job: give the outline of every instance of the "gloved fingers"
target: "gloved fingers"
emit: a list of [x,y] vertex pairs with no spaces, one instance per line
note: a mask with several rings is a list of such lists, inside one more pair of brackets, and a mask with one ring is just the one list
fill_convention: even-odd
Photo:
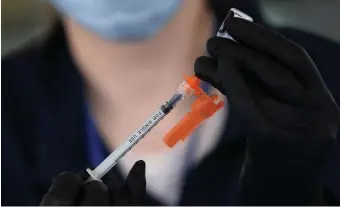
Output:
[[[219,59],[217,67],[213,59],[206,57],[196,59],[195,66],[195,73],[197,77],[209,83],[214,86],[222,85],[221,88],[216,87],[227,96],[228,101],[230,105],[236,109],[239,113],[243,115],[244,119],[245,120],[249,121],[249,125],[259,124],[258,128],[263,128],[265,123],[256,105],[249,92],[248,87],[244,80],[242,76],[238,71],[238,67],[234,61],[226,59]],[[219,71],[219,75],[225,78],[223,82],[219,83],[220,79],[218,77],[216,80],[216,72],[217,68],[222,68],[224,69]],[[211,73],[207,71],[215,71]]]
[[223,88],[222,83],[222,79],[220,74],[217,68],[217,61],[209,57],[205,56],[201,56],[196,59],[194,66],[195,75],[202,80],[206,81],[225,95],[226,95],[226,93]]
[[91,181],[85,183],[83,189],[83,196],[82,201],[80,205],[85,206],[109,206],[110,204],[110,196],[109,191],[106,185],[100,181],[95,180],[91,180]]
[[145,162],[141,160],[139,161],[137,161],[132,168],[129,173],[126,180],[126,185],[129,189],[131,197],[132,200],[135,201],[142,199],[146,192],[146,179],[145,175],[146,169]]
[[298,97],[305,91],[304,83],[299,81],[298,77],[294,73],[293,71],[271,58],[249,48],[237,43],[227,39],[217,38],[211,38],[208,42],[208,47],[210,52],[212,56],[218,59],[227,58],[237,61],[240,65],[244,66],[239,71],[242,75],[251,74],[251,77],[257,78],[257,82],[263,86],[267,93],[269,93],[276,98],[280,99],[282,101],[289,101],[289,99]]
[[120,199],[116,200],[116,204],[119,205],[124,206],[131,205],[133,197],[132,198],[131,193],[129,187],[127,185],[123,185],[121,189],[120,190],[119,194],[119,198]]
[[249,125],[255,125],[259,124],[256,128],[262,129],[264,124],[263,116],[260,112],[256,102],[252,98],[247,85],[244,79],[238,69],[236,62],[229,60],[225,59],[221,59],[218,63],[218,68],[226,68],[226,70],[220,70],[221,76],[225,77],[225,81],[222,83],[227,95],[228,101],[231,104],[236,108],[238,108],[238,111],[246,117],[246,120],[249,120]]
[[44,197],[40,205],[45,206],[62,206],[66,205],[69,206],[73,205],[76,201],[77,196],[83,184],[83,182],[80,177],[73,173],[66,172],[57,176],[54,180],[48,192]]
[[117,204],[118,202],[121,198],[121,195],[120,197],[122,186],[123,186],[120,181],[113,176],[109,175],[103,179],[104,184],[105,183],[109,190],[111,197],[111,203],[113,203]]
[[267,55],[273,58],[281,63],[286,65],[291,68],[295,69],[296,74],[303,80],[308,84],[314,84],[319,78],[317,71],[313,70],[310,64],[313,62],[309,57],[305,50],[300,46],[292,41],[286,38],[278,33],[268,29],[258,24],[251,22],[238,18],[231,18],[225,23],[226,29],[231,36],[238,42]]
[[89,173],[85,171],[87,170],[82,170],[78,172],[77,175],[81,178],[79,179],[83,180],[84,183],[87,179],[88,179],[90,175],[88,174]]

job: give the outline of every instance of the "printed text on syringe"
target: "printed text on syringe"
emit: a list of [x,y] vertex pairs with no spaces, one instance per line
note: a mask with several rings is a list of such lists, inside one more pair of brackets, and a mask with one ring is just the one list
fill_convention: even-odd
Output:
[[133,143],[139,136],[140,135],[144,133],[144,132],[150,130],[150,126],[152,126],[160,119],[158,118],[162,118],[164,115],[163,111],[160,110],[150,119],[135,133],[127,140],[131,143]]

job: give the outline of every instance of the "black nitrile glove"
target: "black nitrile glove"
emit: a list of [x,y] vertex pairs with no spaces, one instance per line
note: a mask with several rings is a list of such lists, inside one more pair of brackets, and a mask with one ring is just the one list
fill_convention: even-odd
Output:
[[242,176],[239,197],[241,205],[304,205],[319,204],[322,190],[321,174],[329,152],[336,138],[339,124],[339,112],[338,107],[323,81],[315,65],[304,49],[276,33],[269,30],[255,23],[236,18],[232,18],[225,23],[226,30],[238,43],[225,38],[213,37],[207,42],[207,49],[211,57],[199,57],[195,63],[195,72],[198,77],[208,82],[218,89],[227,96],[230,109],[236,111],[242,119],[248,143],[248,150]]
[[59,175],[55,178],[49,190],[42,200],[40,206],[92,206],[131,205],[135,206],[140,205],[146,190],[145,169],[145,165],[144,161],[139,161],[134,164],[125,182],[122,186],[118,181],[113,178],[105,177],[102,182],[93,180],[95,181],[83,182],[89,177],[84,175],[66,172]]

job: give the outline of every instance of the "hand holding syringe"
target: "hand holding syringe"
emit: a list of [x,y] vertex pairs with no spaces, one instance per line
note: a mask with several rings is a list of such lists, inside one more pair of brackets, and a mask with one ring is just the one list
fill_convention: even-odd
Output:
[[[223,100],[222,102],[217,95],[208,96],[200,87],[200,80],[194,76],[187,78],[178,88],[176,92],[169,101],[168,101],[163,105],[135,132],[131,136],[92,171],[91,169],[86,169],[90,176],[89,179],[100,180],[109,170],[113,168],[124,155],[129,151],[155,126],[171,111],[176,107],[176,105],[186,98],[193,96],[197,98],[191,106],[191,111],[165,136],[164,141],[169,147],[173,147],[180,139],[184,140],[206,119],[210,117],[224,106]],[[231,9],[226,18],[227,19],[231,16],[245,19],[252,22],[252,18],[245,14],[235,9]],[[217,35],[217,36],[234,40],[226,31],[223,23]]]

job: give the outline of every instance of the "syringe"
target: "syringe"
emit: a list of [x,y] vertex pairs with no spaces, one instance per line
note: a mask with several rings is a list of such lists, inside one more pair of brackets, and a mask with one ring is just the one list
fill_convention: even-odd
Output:
[[148,119],[144,123],[141,127],[130,136],[129,135],[128,139],[113,152],[92,171],[91,169],[87,169],[87,171],[90,175],[92,179],[100,180],[109,170],[117,164],[118,160],[124,156],[134,146],[154,127],[180,102],[187,96],[193,95],[194,91],[186,81],[181,83],[176,92],[169,101],[168,101],[163,105]]
[[[196,76],[186,77],[186,81],[182,82],[175,93],[170,100],[163,105],[148,119],[144,123],[140,128],[127,138],[127,140],[122,144],[104,160],[93,170],[86,169],[90,176],[89,180],[99,180],[118,163],[118,161],[140,141],[154,127],[171,111],[175,108],[177,104],[184,100],[187,97],[194,96],[197,98],[191,106],[191,111],[165,136],[164,141],[169,147],[173,147],[180,139],[185,140],[190,134],[196,128],[206,119],[210,117],[224,106],[223,100],[222,102],[217,95],[208,96],[200,87],[200,81]],[[216,36],[230,39],[235,41],[227,32],[224,24],[227,19],[232,17],[241,18],[249,21],[253,21],[251,17],[238,10],[233,8],[229,12],[226,18],[222,24]]]

